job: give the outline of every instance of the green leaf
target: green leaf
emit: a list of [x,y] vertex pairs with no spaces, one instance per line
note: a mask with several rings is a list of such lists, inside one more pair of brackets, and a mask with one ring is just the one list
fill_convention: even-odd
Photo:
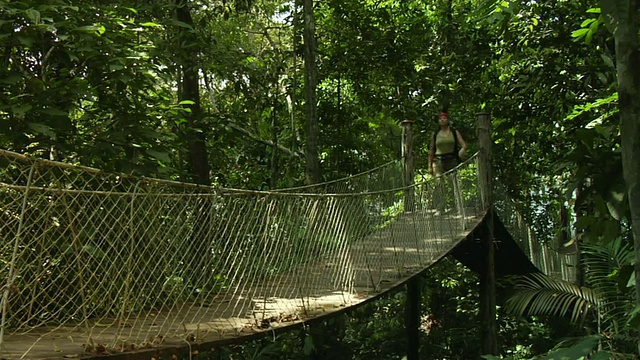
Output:
[[29,128],[35,132],[41,134],[48,136],[55,140],[56,137],[56,133],[48,126],[43,124],[37,123],[28,123],[27,126]]
[[12,107],[12,112],[17,115],[23,115],[30,111],[31,110],[33,106],[29,104],[23,104],[25,105],[16,106]]
[[507,300],[505,305],[507,310],[518,315],[528,314],[533,315],[547,315],[560,316],[571,315],[571,322],[576,323],[580,320],[584,321],[590,309],[598,306],[602,301],[598,295],[591,289],[584,287],[580,287],[576,285],[565,281],[552,278],[539,273],[519,277],[514,289],[517,291]]
[[602,74],[604,73],[599,72],[596,74],[599,80],[604,84],[608,84],[608,80],[606,76],[606,75]]
[[15,75],[10,75],[5,77],[5,78],[0,79],[0,83],[2,83],[12,85],[20,82],[24,78],[20,75],[17,75],[13,74]]
[[308,334],[305,336],[303,349],[304,354],[308,356],[311,355],[311,354],[315,348],[315,347],[312,336],[309,334]]
[[68,51],[66,51],[67,56],[68,56],[71,61],[80,61],[79,57],[73,53],[72,53]]
[[576,227],[579,228],[583,229],[587,228],[598,221],[597,217],[589,216],[586,215],[584,216],[579,217],[575,224]]
[[30,37],[19,35],[17,37],[20,43],[25,46],[30,48],[33,47],[33,39]]
[[615,66],[613,62],[612,58],[605,54],[600,54],[600,55],[602,59],[608,67],[615,68]]
[[148,155],[165,164],[167,164],[171,162],[171,158],[169,153],[165,151],[155,150],[151,149],[146,151]]
[[640,326],[640,305],[636,305],[634,309],[629,313],[628,318],[626,325],[626,326],[636,328]]
[[595,21],[595,19],[588,28],[589,30],[586,36],[585,40],[586,44],[590,44],[594,35],[598,30],[599,26],[599,21]]
[[184,100],[179,102],[179,105],[195,105],[195,102],[191,100]]
[[173,19],[171,21],[172,24],[177,26],[180,27],[189,29],[193,29],[192,26],[184,22]]
[[[86,32],[90,32],[88,33],[95,32],[99,32],[101,29],[102,28],[97,26],[91,25],[87,25],[85,26],[81,26],[74,29],[75,31]],[[102,27],[103,29],[105,28],[103,27]]]
[[39,23],[41,17],[40,12],[34,9],[27,9],[25,12],[26,16],[32,21],[35,23]]
[[557,350],[550,352],[547,357],[543,357],[549,359],[569,359],[573,360],[582,359],[590,354],[596,347],[601,337],[597,335],[592,336],[588,336],[582,339],[576,343],[567,348],[561,348]]
[[606,351],[600,351],[595,354],[591,355],[590,354],[589,360],[608,360],[612,358],[612,354],[610,352]]
[[614,182],[606,195],[606,202],[609,212],[614,219],[620,221],[628,208],[628,203],[626,195],[626,187],[623,181],[619,180]]
[[582,28],[584,29],[580,29],[573,32],[571,36],[575,38],[579,38],[585,36],[589,31],[589,29],[587,28]]
[[146,27],[161,27],[161,25],[153,22],[143,22],[145,23],[141,23],[140,25]]
[[586,44],[590,44],[592,40],[594,32],[593,32],[589,30],[585,38],[585,42]]
[[40,109],[39,112],[46,115],[55,116],[68,116],[68,112],[55,108],[43,108],[45,109]]
[[580,26],[583,28],[584,28],[588,25],[596,21],[596,19],[587,19],[583,21]]
[[[628,288],[630,283],[630,279],[634,276],[634,268],[632,264],[624,265],[620,268],[618,278],[618,288],[620,291],[624,291]],[[635,278],[631,284],[631,288],[635,286]]]

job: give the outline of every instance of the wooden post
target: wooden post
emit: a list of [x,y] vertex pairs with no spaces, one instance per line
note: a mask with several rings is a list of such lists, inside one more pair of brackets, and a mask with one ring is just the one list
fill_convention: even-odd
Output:
[[411,120],[405,120],[401,123],[402,127],[402,155],[405,180],[404,184],[406,188],[405,193],[405,211],[410,212],[414,210],[415,199],[414,198],[414,189],[412,186],[414,183],[414,171],[413,148],[413,137],[412,126],[415,122]]
[[479,148],[478,172],[482,206],[487,212],[481,240],[483,260],[483,265],[480,277],[480,327],[482,342],[482,355],[498,355],[497,338],[496,303],[495,253],[493,238],[494,232],[494,224],[492,200],[492,181],[491,156],[491,127],[490,114],[486,113],[476,113]]
[[405,326],[407,338],[407,355],[406,360],[419,360],[419,349],[420,329],[421,315],[420,311],[421,305],[421,283],[419,277],[414,277],[406,283],[407,292],[406,309],[406,317]]

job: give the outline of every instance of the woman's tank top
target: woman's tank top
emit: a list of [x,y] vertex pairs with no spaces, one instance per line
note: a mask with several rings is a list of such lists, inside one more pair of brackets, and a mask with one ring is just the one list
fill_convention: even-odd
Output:
[[436,136],[436,140],[435,144],[436,150],[436,155],[440,155],[452,153],[455,151],[455,141],[454,136],[452,131],[445,135],[440,130]]

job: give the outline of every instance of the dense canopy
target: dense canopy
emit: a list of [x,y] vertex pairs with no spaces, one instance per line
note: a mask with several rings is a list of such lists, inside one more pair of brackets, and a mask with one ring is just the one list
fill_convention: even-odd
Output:
[[[338,178],[363,171],[400,157],[401,121],[414,120],[418,177],[427,174],[427,146],[437,113],[445,108],[473,150],[475,145],[475,113],[485,111],[492,113],[495,166],[499,180],[520,203],[540,237],[562,248],[613,244],[640,255],[640,49],[638,38],[639,6],[635,0],[542,0],[538,1],[446,0],[217,0],[131,1],[71,0],[0,0],[0,149],[117,172],[211,185],[251,189],[273,189]],[[634,263],[622,263],[611,273],[633,305],[633,285],[640,286],[640,276],[631,277]],[[589,285],[589,267],[583,268],[585,285]]]

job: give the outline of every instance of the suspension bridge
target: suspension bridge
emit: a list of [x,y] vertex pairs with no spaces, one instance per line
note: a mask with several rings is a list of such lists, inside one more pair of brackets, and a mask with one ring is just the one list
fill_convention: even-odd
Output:
[[[477,264],[477,232],[481,230],[489,205],[482,202],[483,185],[478,176],[478,156],[474,156],[441,178],[424,177],[419,181],[406,182],[405,165],[397,160],[361,174],[324,184],[269,192],[219,188],[102,172],[91,168],[38,159],[0,150],[0,262],[1,300],[0,359],[74,358],[203,344],[215,346],[348,310],[396,288],[451,253],[472,268]],[[496,272],[513,274],[513,269],[523,269],[523,263],[508,264],[519,256],[533,268],[566,279],[572,278],[571,256],[563,255],[537,241],[515,205],[496,184],[492,201],[500,240],[496,245]]]

